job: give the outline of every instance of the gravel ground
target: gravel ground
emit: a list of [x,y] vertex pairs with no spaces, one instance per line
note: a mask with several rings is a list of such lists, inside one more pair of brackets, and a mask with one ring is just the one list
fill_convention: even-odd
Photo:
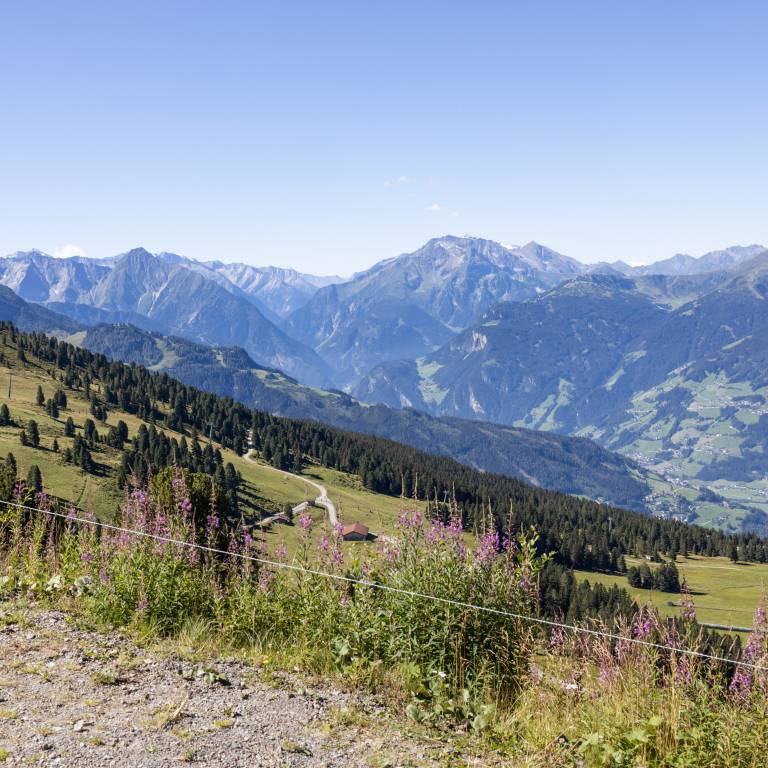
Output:
[[369,768],[452,764],[449,747],[438,741],[407,735],[385,726],[384,710],[373,699],[326,689],[304,689],[299,681],[285,675],[265,684],[253,668],[233,661],[210,666],[151,654],[116,634],[99,634],[74,628],[60,612],[29,610],[16,615],[0,607],[0,755],[5,765],[98,766],[146,768],[184,763],[231,768],[269,766]]

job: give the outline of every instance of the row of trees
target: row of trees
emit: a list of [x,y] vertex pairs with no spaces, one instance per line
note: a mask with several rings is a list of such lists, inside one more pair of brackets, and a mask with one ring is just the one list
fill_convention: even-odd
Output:
[[672,593],[678,593],[682,590],[677,566],[671,561],[653,569],[645,562],[637,566],[633,566],[628,569],[627,574],[628,583],[634,588],[650,589]]
[[174,437],[170,437],[153,425],[148,426],[141,424],[130,446],[123,451],[118,472],[118,484],[123,488],[131,476],[140,485],[146,485],[151,478],[163,470],[175,466],[196,474],[205,474],[212,478],[218,488],[225,494],[227,512],[232,517],[239,516],[238,490],[241,482],[241,477],[231,462],[224,463],[221,451],[210,444],[201,445],[197,433],[193,432],[190,443],[183,435],[179,441]]

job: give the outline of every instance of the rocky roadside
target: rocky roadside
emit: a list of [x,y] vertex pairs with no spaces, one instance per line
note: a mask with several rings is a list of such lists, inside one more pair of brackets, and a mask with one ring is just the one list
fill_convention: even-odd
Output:
[[268,675],[240,662],[223,662],[210,666],[144,650],[118,634],[102,634],[75,628],[64,613],[26,608],[13,610],[10,604],[0,604],[0,763],[4,765],[43,765],[84,768],[106,767],[149,768],[189,764],[227,768],[279,766],[310,768],[378,768],[408,766],[486,765],[457,753],[455,744],[391,727],[383,706],[371,697],[322,688],[308,689],[289,675]]

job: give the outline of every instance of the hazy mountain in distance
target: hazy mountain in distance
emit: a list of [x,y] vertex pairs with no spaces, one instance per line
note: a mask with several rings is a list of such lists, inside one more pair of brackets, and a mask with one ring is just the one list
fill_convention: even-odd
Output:
[[711,251],[699,257],[694,257],[687,254],[677,254],[667,259],[661,260],[648,265],[632,266],[622,261],[608,262],[601,262],[591,266],[590,271],[603,271],[612,270],[622,274],[635,276],[646,275],[694,275],[718,271],[732,271],[766,250],[765,246],[753,244],[748,246],[742,246],[736,245],[720,250]]
[[320,287],[336,282],[340,282],[342,278],[331,276],[317,276],[301,273],[295,270],[269,266],[259,267],[241,263],[227,263],[220,261],[199,261],[173,253],[163,252],[156,256],[168,264],[184,266],[205,276],[234,294],[248,299],[270,320],[277,322],[288,314],[304,305]]
[[76,302],[89,293],[97,283],[109,273],[110,267],[96,261],[76,259],[60,259],[54,258],[37,250],[19,252],[0,259],[0,283],[10,288],[20,297],[28,301],[44,303],[52,301]]
[[206,343],[220,345],[241,345],[262,364],[277,367],[314,385],[330,384],[330,370],[314,351],[286,335],[237,286],[220,284],[226,278],[208,275],[205,268],[191,268],[187,259],[169,254],[155,255],[142,248],[135,248],[119,256],[108,264],[90,262],[84,259],[56,259],[37,252],[16,255],[3,260],[0,282],[10,286],[17,285],[32,300],[44,303],[56,311],[81,323],[129,321],[148,329],[180,335]]
[[388,360],[425,354],[446,341],[490,306],[502,300],[530,298],[583,271],[585,267],[574,260],[535,243],[520,247],[510,247],[482,238],[445,236],[431,240],[419,250],[377,264],[346,282],[321,288],[302,309],[288,316],[282,326],[288,333],[311,346],[338,370],[343,384],[352,383],[374,365]]
[[273,267],[257,267],[240,263],[226,263],[218,262],[205,262],[208,267],[242,290],[245,294],[257,298],[278,318],[283,318],[306,305],[318,289],[337,282],[343,282],[342,278],[335,276],[316,276],[302,273],[292,269]]

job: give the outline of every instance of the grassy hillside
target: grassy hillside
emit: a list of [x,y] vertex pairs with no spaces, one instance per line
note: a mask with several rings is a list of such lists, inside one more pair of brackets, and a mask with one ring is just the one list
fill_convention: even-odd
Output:
[[[687,366],[675,371],[660,384],[634,394],[625,419],[614,427],[610,439],[604,440],[607,446],[622,453],[666,478],[666,484],[657,484],[649,507],[660,511],[667,506],[672,495],[684,496],[691,504],[691,519],[702,525],[734,530],[745,529],[764,530],[768,516],[768,480],[765,475],[763,453],[765,441],[768,393],[764,370],[743,372],[720,363],[731,349],[704,364]],[[738,351],[752,357],[765,354],[765,336],[763,332],[758,349],[751,338],[740,340]],[[600,430],[588,429],[582,433],[596,439],[604,438]]]
[[[173,463],[215,476],[223,491],[233,492],[228,476],[240,475],[235,505],[227,499],[227,509],[251,524],[319,493],[307,481],[312,480],[325,486],[344,522],[360,521],[378,534],[393,533],[400,510],[414,504],[398,498],[402,488],[409,497],[418,487],[422,511],[446,521],[456,512],[469,533],[484,526],[493,510],[495,529],[503,539],[506,530],[526,530],[533,525],[540,533],[540,551],[554,552],[558,566],[618,572],[620,555],[676,551],[702,555],[727,554],[736,543],[744,560],[765,561],[764,543],[752,536],[728,540],[720,533],[649,518],[564,495],[529,488],[512,480],[483,473],[396,444],[320,426],[313,422],[292,421],[254,412],[230,400],[179,384],[165,374],[108,362],[104,357],[40,336],[17,335],[6,325],[0,337],[0,380],[14,379],[8,406],[13,424],[0,429],[0,457],[12,450],[22,479],[33,463],[40,467],[47,490],[103,517],[113,516],[124,497],[118,481],[134,470],[141,479]],[[553,593],[548,587],[542,610],[560,613],[570,606],[579,617],[600,607],[606,617],[626,602],[626,593],[584,595],[558,577]],[[93,413],[99,413],[97,428],[102,438],[88,440],[95,469],[87,473],[65,459],[65,453],[76,452],[74,438],[65,436],[65,424],[71,417],[79,439]],[[263,535],[271,555],[283,543],[290,554],[297,553],[300,533],[295,526],[275,525]],[[122,452],[103,439],[121,420],[127,424],[128,442]],[[39,447],[22,446],[19,433],[32,418],[38,423],[41,437]],[[65,389],[68,400],[55,417],[39,401],[38,387],[44,400]],[[319,541],[326,513],[314,508],[314,537]],[[356,551],[354,560],[373,547],[351,544],[343,548]],[[259,453],[243,458],[247,440],[252,440]],[[284,474],[279,468],[303,472],[305,480]],[[210,427],[216,440],[210,448],[204,436]],[[169,453],[167,434],[181,451]],[[450,491],[455,500],[445,504]],[[624,588],[624,576],[616,582]]]
[[[676,563],[682,580],[683,576],[691,591],[698,620],[704,623],[738,627],[749,627],[756,607],[768,588],[768,565],[755,563],[734,563],[726,557],[677,557]],[[630,587],[625,575],[591,573],[576,570],[577,577],[609,586],[615,584],[625,589],[641,604],[651,603],[664,616],[680,616],[680,595]],[[638,565],[643,561],[627,556],[627,566]]]
[[[3,397],[16,424],[0,428],[0,456],[12,451],[19,465],[19,473],[22,478],[33,463],[40,467],[47,490],[103,517],[112,517],[124,497],[115,480],[121,452],[102,444],[93,455],[99,466],[97,474],[90,474],[64,461],[63,452],[74,441],[64,436],[64,422],[71,416],[80,432],[89,414],[90,404],[80,391],[68,391],[68,405],[56,419],[48,416],[43,407],[35,404],[38,385],[48,397],[58,385],[47,370],[31,360],[25,368],[0,366]],[[768,583],[768,564],[734,564],[725,558],[679,557],[678,566],[693,592],[699,618],[703,622],[748,627],[764,586]],[[375,493],[363,487],[359,477],[314,464],[306,468],[304,474],[327,488],[343,521],[360,521],[376,533],[391,533],[404,503],[402,499]],[[247,517],[253,521],[317,495],[315,490],[297,478],[288,477],[262,461],[248,461],[231,450],[219,447],[226,462],[231,461],[242,476],[241,505]],[[678,596],[629,587],[626,576],[576,571],[577,577],[624,588],[642,604],[651,601],[663,615],[679,615]],[[263,536],[270,551],[282,543],[293,554],[300,535],[295,526],[274,525]],[[19,439],[20,426],[35,419],[40,427],[41,443],[39,449],[21,445]],[[105,428],[124,419],[132,436],[143,422],[131,413],[115,409],[109,411]],[[323,509],[315,508],[312,512],[317,534],[325,516]],[[8,373],[12,375],[12,395],[7,399]],[[59,453],[51,451],[54,438],[59,442]],[[94,381],[91,388],[98,393],[102,383]],[[627,556],[627,565],[641,562]]]
[[[41,470],[46,490],[102,517],[112,517],[124,496],[117,483],[117,472],[121,452],[101,442],[93,451],[97,472],[88,473],[64,459],[65,449],[73,446],[74,438],[65,436],[65,421],[71,416],[79,434],[90,415],[90,403],[81,391],[67,390],[67,406],[56,419],[48,415],[44,407],[36,403],[37,390],[40,386],[48,399],[62,384],[53,379],[49,370],[30,359],[24,368],[14,361],[9,368],[8,360],[0,366],[3,401],[8,405],[13,425],[0,427],[0,457],[12,452],[17,460],[20,476],[25,477],[30,466],[37,465]],[[247,460],[214,441],[214,446],[221,450],[224,462],[232,462],[244,480],[240,488],[241,508],[248,519],[254,521],[317,495],[315,490],[300,480],[287,477],[267,464]],[[390,530],[402,503],[398,499],[374,493],[363,488],[358,478],[323,467],[309,466],[306,474],[326,486],[343,519],[359,520],[375,530]],[[96,423],[100,433],[122,420],[128,425],[129,437],[134,435],[143,421],[134,415],[118,408],[110,408],[105,421]],[[40,447],[23,446],[19,438],[20,430],[31,420],[37,421],[40,433]],[[266,538],[293,540],[292,529],[280,526]],[[99,395],[103,385],[97,380],[91,383],[91,391]],[[15,355],[13,350],[5,347],[6,356],[12,359]],[[163,426],[164,431],[182,437],[180,433]],[[59,443],[58,453],[52,449],[54,438]],[[9,375],[11,379],[11,397],[8,396]],[[316,510],[318,521],[322,510]]]

